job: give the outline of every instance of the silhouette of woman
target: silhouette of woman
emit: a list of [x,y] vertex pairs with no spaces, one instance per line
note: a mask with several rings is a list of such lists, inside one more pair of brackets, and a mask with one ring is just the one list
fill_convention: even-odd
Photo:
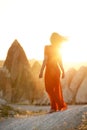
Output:
[[67,106],[63,99],[62,90],[60,81],[60,77],[61,75],[63,79],[64,77],[64,70],[62,60],[59,49],[60,49],[60,46],[62,42],[66,40],[66,38],[55,32],[53,33],[52,34],[50,38],[51,45],[46,45],[44,49],[44,58],[41,68],[39,76],[39,78],[42,78],[43,76],[43,72],[45,67],[45,76],[44,74],[45,85],[46,93],[47,91],[50,100],[51,108],[49,112],[50,113],[54,112],[59,111],[65,110],[67,107]]

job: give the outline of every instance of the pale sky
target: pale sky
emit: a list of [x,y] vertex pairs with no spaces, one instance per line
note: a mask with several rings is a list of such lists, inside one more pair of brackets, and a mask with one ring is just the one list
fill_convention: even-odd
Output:
[[69,42],[65,43],[63,49],[63,55],[65,62],[72,62],[70,61],[76,62],[83,61],[87,61],[87,0],[0,0],[0,59],[5,59],[7,54],[7,52],[13,41],[16,39],[20,42],[21,46],[23,47],[26,54],[29,59],[34,58],[39,59],[43,59],[43,53],[44,45],[50,43],[49,38],[52,32],[56,31],[57,32],[69,37]]

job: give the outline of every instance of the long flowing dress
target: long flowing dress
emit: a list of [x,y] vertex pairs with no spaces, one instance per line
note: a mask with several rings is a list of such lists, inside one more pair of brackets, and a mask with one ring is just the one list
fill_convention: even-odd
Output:
[[51,109],[55,110],[56,111],[60,110],[64,110],[68,107],[67,106],[63,99],[62,90],[60,80],[60,72],[61,74],[58,62],[58,58],[57,51],[52,47],[49,45],[50,46],[45,46],[45,48],[44,55],[48,57],[47,60],[45,72],[45,86],[46,92],[47,92],[50,99]]

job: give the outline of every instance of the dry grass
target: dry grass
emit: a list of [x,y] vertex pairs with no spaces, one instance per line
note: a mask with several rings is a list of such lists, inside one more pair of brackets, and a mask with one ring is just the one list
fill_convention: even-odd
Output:
[[4,117],[4,118],[11,117],[21,117],[34,116],[41,115],[46,113],[46,111],[40,110],[36,112],[34,111],[30,111],[26,110],[28,111],[24,110],[14,109],[14,108],[8,105],[3,105],[1,106],[0,107],[0,119]]

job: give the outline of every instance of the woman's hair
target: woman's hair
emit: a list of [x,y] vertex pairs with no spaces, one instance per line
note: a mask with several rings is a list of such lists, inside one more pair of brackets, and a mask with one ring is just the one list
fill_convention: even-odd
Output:
[[66,37],[63,36],[55,32],[54,31],[51,35],[50,40],[52,45],[58,45],[65,41],[66,41]]

